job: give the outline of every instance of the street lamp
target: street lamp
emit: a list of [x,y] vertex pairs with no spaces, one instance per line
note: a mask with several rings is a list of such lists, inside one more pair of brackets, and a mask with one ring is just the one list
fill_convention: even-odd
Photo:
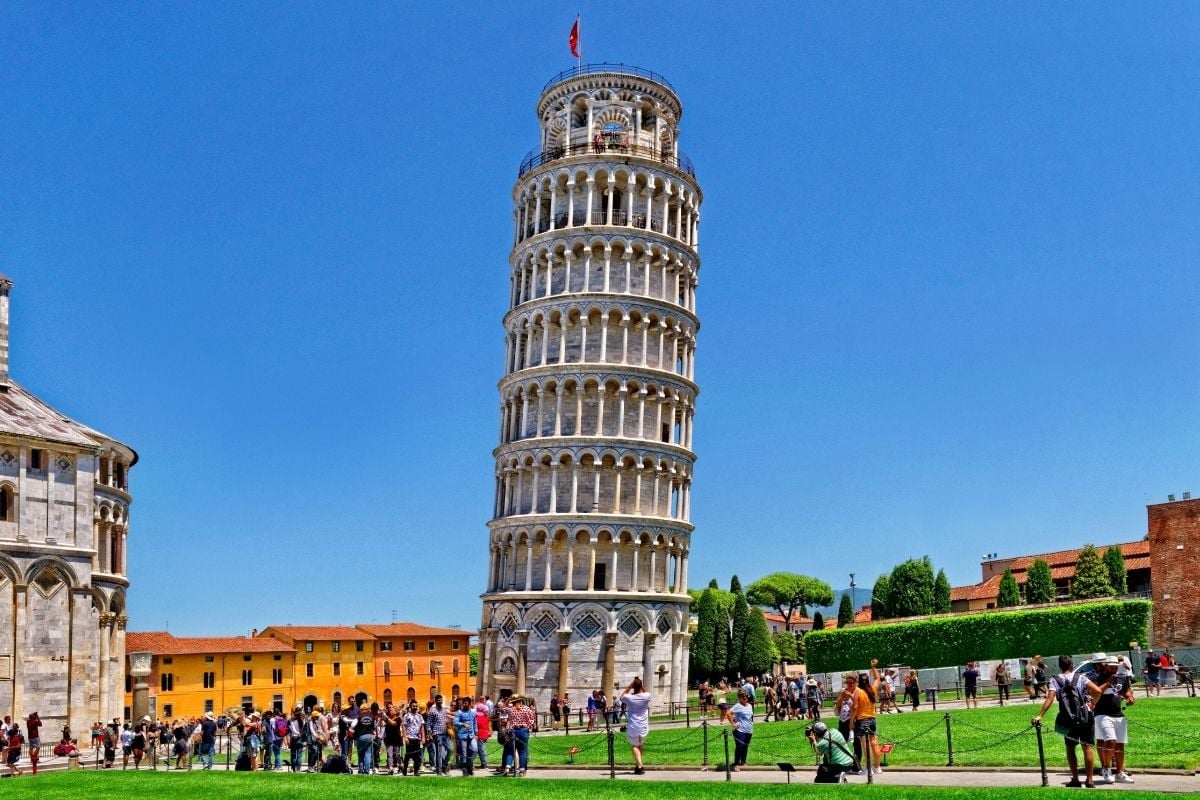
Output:
[[858,608],[856,596],[856,590],[855,573],[849,573],[850,581],[850,585],[852,596],[852,612],[857,613]]

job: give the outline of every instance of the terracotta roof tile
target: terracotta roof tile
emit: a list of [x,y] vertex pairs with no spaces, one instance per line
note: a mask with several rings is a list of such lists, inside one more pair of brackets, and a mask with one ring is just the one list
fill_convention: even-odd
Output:
[[167,632],[127,632],[126,637],[126,652],[151,652],[157,655],[211,654],[234,653],[271,652],[281,653],[294,651],[291,647],[277,640],[271,639],[243,637],[176,637]]
[[259,633],[259,637],[269,636],[269,632],[275,632],[294,640],[330,641],[343,640],[357,640],[368,641],[374,639],[371,635],[351,626],[301,626],[277,625],[268,627]]
[[[1016,574],[1020,571],[1025,571],[1038,559],[1045,560],[1050,567],[1073,566],[1076,561],[1082,548],[1031,555],[1019,557],[1012,562],[1009,568]],[[1117,545],[1126,559],[1139,556],[1150,556],[1150,542],[1143,540],[1138,541],[1123,543]],[[1096,548],[1102,553],[1113,545],[1104,545]]]
[[409,622],[397,622],[384,625],[357,625],[357,629],[378,638],[409,636],[446,636],[469,637],[471,632],[458,629],[433,627]]

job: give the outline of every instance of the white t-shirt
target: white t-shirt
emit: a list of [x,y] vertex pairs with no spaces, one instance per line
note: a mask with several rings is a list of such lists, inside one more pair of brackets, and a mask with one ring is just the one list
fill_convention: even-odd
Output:
[[627,729],[631,732],[643,735],[648,734],[649,722],[649,716],[648,712],[651,699],[650,693],[644,691],[640,693],[628,693],[622,696],[621,701],[626,705],[627,723]]

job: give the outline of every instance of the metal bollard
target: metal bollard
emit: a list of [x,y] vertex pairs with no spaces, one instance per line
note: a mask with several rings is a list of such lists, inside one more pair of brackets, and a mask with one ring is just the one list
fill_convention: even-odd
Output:
[[685,711],[686,727],[690,728],[690,706],[685,704]]
[[709,764],[708,722],[706,718],[701,724],[703,736],[702,753],[702,767],[707,767]]
[[946,731],[947,751],[948,755],[947,766],[953,766],[954,762],[952,741],[951,720],[951,716],[947,712],[944,716]]
[[1041,773],[1041,783],[1042,787],[1048,787],[1048,778],[1042,730],[1042,724],[1039,722],[1034,724],[1038,749],[1038,753]]
[[607,733],[607,739],[608,759],[610,771],[610,779],[615,779],[615,761],[614,738],[614,734],[610,729]]
[[729,752],[729,729],[725,727],[722,731],[724,743],[725,767],[726,780],[727,782],[731,781],[731,768]]

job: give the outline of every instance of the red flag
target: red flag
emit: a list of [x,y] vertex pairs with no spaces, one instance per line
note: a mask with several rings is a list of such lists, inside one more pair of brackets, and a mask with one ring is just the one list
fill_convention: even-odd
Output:
[[570,32],[568,42],[571,54],[576,58],[580,58],[579,45],[579,28],[580,22],[578,17]]

